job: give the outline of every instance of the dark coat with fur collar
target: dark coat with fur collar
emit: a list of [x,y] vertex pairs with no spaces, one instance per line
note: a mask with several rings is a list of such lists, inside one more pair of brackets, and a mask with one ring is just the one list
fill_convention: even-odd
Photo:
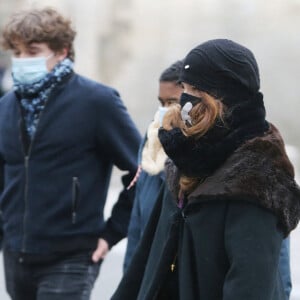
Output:
[[[175,172],[171,172],[173,165],[168,169],[170,190],[167,186],[162,190],[142,240],[129,268],[112,298],[114,300],[144,300],[165,299],[161,294],[170,287],[170,278],[176,277],[174,289],[179,288],[179,300],[281,300],[285,299],[278,271],[278,260],[282,240],[298,223],[300,212],[300,191],[293,178],[293,169],[285,153],[282,140],[276,129],[272,125],[270,131],[263,137],[252,139],[237,149],[215,173],[201,184],[189,195],[188,203],[182,211],[177,207],[173,196]],[[169,268],[176,257],[176,272],[172,273]]]

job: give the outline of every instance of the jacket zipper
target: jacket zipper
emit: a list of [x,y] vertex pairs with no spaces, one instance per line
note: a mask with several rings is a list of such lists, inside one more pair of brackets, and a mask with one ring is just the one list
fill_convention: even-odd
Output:
[[26,224],[27,209],[27,205],[28,199],[27,201],[28,195],[28,170],[29,160],[29,156],[25,156],[24,160],[25,170],[25,178],[24,195],[24,208],[23,225],[23,238],[22,247],[22,251],[25,252],[26,248],[25,242],[26,240],[26,232],[25,228]]
[[[26,252],[26,236],[27,238],[26,231],[26,222],[27,216],[28,196],[28,187],[29,177],[28,173],[29,167],[29,162],[33,144],[35,137],[37,133],[40,121],[43,114],[50,99],[50,98],[51,92],[48,99],[48,101],[46,101],[44,109],[40,112],[39,117],[38,124],[37,122],[36,130],[30,141],[30,142],[27,153],[25,151],[24,146],[24,142],[22,141],[21,140],[23,147],[22,146],[24,158],[25,175],[24,196],[24,207],[23,226],[23,233],[22,248],[22,252]],[[21,118],[23,117],[21,111],[20,103],[19,105]],[[22,134],[22,128],[21,130],[21,136]]]
[[78,200],[79,192],[79,182],[78,177],[73,177],[72,192],[72,224],[74,224],[76,223],[77,213]]

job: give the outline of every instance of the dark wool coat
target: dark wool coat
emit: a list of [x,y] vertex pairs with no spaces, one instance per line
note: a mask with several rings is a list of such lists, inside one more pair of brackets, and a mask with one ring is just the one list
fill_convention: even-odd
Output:
[[[281,300],[285,298],[278,270],[278,261],[282,239],[298,224],[300,212],[300,190],[293,178],[293,169],[285,153],[283,143],[277,131],[272,125],[267,135],[250,140],[236,150],[218,170],[201,184],[189,195],[188,202],[183,210],[179,209],[170,190],[167,186],[162,190],[142,240],[129,268],[112,298],[114,300],[144,300],[167,299],[161,296],[163,290],[170,286],[166,281],[172,274],[176,274],[177,282],[172,288],[179,288],[179,296],[175,299],[189,300]],[[176,263],[175,272],[170,272],[170,266],[175,259]],[[170,175],[170,168],[166,173]]]

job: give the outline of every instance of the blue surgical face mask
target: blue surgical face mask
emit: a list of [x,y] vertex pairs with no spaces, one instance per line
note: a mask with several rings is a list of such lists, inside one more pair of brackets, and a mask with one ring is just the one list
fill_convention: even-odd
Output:
[[159,106],[158,110],[159,112],[159,120],[160,126],[162,126],[162,122],[165,115],[168,110],[168,107]]
[[47,74],[48,73],[47,64],[47,60],[54,55],[52,53],[51,55],[47,57],[19,58],[12,58],[12,72],[14,81],[15,81],[22,84],[31,84],[39,81],[44,78]]

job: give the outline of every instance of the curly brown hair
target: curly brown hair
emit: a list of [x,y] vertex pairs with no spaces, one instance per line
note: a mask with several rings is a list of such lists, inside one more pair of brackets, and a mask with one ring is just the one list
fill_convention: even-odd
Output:
[[71,27],[71,21],[63,16],[54,9],[50,8],[45,8],[43,9],[35,9],[17,12],[11,16],[4,28],[2,35],[1,45],[7,50],[15,50],[18,44],[20,43],[28,46],[33,43],[46,43],[52,51],[58,52],[66,48],[68,49],[68,57],[73,61],[75,56],[73,42],[77,32]]
[[[182,120],[181,115],[181,106],[178,104],[171,106],[165,115],[162,125],[164,129],[169,130],[176,127],[181,129],[184,135],[188,136],[192,136],[197,139],[204,135],[215,124],[218,119],[224,123],[224,119],[225,107],[221,100],[217,99],[205,92],[200,93],[202,101],[197,104],[193,107],[189,113],[191,117],[192,125],[188,125]],[[193,178],[185,176],[181,176],[179,182],[180,189],[180,193],[190,193],[198,184],[204,180],[203,178]]]

